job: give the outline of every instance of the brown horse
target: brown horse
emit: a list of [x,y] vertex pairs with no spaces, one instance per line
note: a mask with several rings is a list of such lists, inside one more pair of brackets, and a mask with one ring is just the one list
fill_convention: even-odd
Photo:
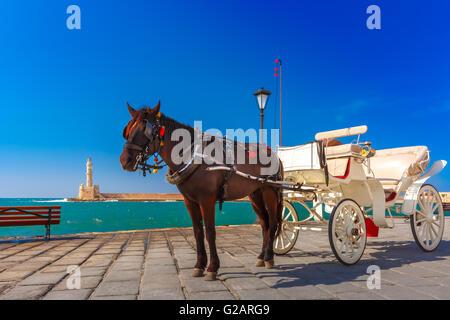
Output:
[[[252,181],[236,174],[232,171],[209,171],[210,164],[203,163],[190,166],[189,171],[180,168],[186,168],[186,164],[177,164],[172,158],[172,151],[178,142],[171,140],[172,134],[177,128],[187,130],[193,138],[195,133],[192,127],[180,123],[160,113],[160,102],[153,108],[145,107],[138,111],[128,105],[128,109],[132,119],[125,128],[123,134],[126,141],[120,160],[123,170],[136,171],[141,164],[152,155],[158,154],[169,168],[168,176],[178,172],[190,172],[181,179],[173,179],[184,198],[184,202],[191,217],[197,248],[197,260],[192,277],[202,277],[208,261],[204,241],[204,224],[210,251],[210,261],[205,280],[215,280],[220,264],[216,249],[215,214],[215,206],[217,201],[227,201],[240,199],[249,196],[251,204],[259,219],[262,230],[263,240],[262,249],[257,259],[256,265],[261,267],[272,268],[274,264],[273,242],[281,226],[282,202],[282,196],[281,189],[275,186],[256,181]],[[262,177],[261,168],[267,167],[267,164],[261,164],[259,159],[251,163],[249,159],[254,157],[255,153],[247,150],[244,164],[234,164],[232,169],[255,176]],[[273,179],[282,179],[282,168],[280,164],[275,174],[270,177]],[[271,153],[267,146],[263,146],[267,153]],[[246,143],[246,148],[251,145]]]

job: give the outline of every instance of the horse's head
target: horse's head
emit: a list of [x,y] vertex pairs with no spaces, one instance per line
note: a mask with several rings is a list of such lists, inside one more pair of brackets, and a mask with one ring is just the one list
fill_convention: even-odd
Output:
[[120,158],[120,162],[124,170],[132,171],[136,171],[140,163],[150,156],[159,151],[161,138],[160,133],[161,125],[159,119],[160,101],[154,108],[145,107],[139,110],[135,110],[127,103],[129,112],[132,118],[124,129],[123,136],[127,142],[125,144]]

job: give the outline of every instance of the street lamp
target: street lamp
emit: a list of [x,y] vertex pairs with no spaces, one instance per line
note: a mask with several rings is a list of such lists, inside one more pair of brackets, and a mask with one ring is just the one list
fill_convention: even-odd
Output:
[[263,113],[268,101],[269,97],[271,94],[271,92],[267,90],[262,87],[262,88],[258,90],[254,93],[255,99],[256,97],[257,104],[260,110],[261,127],[260,132],[260,143],[263,143],[263,121],[264,115]]

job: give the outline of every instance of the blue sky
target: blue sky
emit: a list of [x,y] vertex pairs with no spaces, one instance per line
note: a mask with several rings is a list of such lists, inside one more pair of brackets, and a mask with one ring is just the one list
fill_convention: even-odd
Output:
[[[315,132],[363,124],[370,127],[366,137],[377,149],[416,145],[428,145],[433,160],[450,159],[448,139],[448,120],[450,115],[449,56],[450,49],[448,15],[450,4],[446,1],[281,1],[74,1],[17,1],[0,4],[0,18],[2,22],[0,60],[0,197],[68,197],[77,195],[78,186],[84,182],[85,160],[91,155],[94,163],[94,180],[104,192],[175,192],[175,188],[163,181],[165,172],[145,178],[122,170],[119,161],[123,144],[122,131],[129,119],[126,100],[136,107],[156,104],[160,98],[163,113],[190,125],[202,119],[204,128],[258,128],[259,114],[252,93],[261,86],[275,92],[274,59],[279,56],[283,62],[283,145],[295,145],[313,140]],[[66,9],[71,3],[81,7],[81,30],[68,30]],[[376,3],[381,9],[381,30],[368,30],[366,7]],[[450,190],[450,169],[431,181],[441,190]],[[275,100],[273,95],[266,110],[265,123],[271,129],[275,123]]]

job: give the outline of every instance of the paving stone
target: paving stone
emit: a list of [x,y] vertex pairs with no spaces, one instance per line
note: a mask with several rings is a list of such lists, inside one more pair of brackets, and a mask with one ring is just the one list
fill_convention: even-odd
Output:
[[177,257],[177,263],[179,268],[182,269],[189,269],[193,268],[196,264],[197,263],[197,259],[178,259]]
[[170,289],[159,289],[151,290],[144,288],[141,294],[141,299],[144,300],[185,300],[185,297],[181,289],[182,288]]
[[84,263],[83,264],[84,267],[106,267],[110,266],[113,261],[105,259],[106,260],[101,260],[95,259],[97,260],[89,260]]
[[145,274],[162,274],[167,276],[171,276],[175,274],[177,274],[177,269],[175,265],[173,264],[169,265],[145,265],[144,270],[145,270]]
[[253,273],[250,272],[243,267],[237,267],[239,268],[234,267],[230,268],[226,268],[220,267],[218,276],[223,280],[231,278],[238,278],[254,276]]
[[147,257],[149,258],[147,259],[154,259],[156,260],[162,258],[172,258],[172,257],[169,251],[163,252],[153,252],[153,251],[149,253]]
[[285,300],[289,298],[285,295],[284,295],[279,291],[272,289],[261,289],[259,290],[241,290],[237,291],[237,293],[240,297],[241,299],[246,300]]
[[139,290],[139,281],[118,281],[116,282],[101,282],[96,291],[94,296],[104,296],[125,295],[137,295]]
[[[350,267],[342,266],[336,259],[330,249],[326,232],[302,231],[302,239],[289,254],[275,257],[276,267],[270,270],[255,267],[256,257],[260,252],[261,242],[260,227],[255,225],[217,228],[217,243],[221,266],[218,281],[208,282],[191,276],[196,261],[195,240],[191,229],[179,229],[85,235],[81,238],[72,235],[65,240],[15,243],[4,246],[0,243],[0,297],[35,299],[47,294],[49,298],[72,294],[60,292],[68,291],[65,283],[67,266],[80,263],[87,259],[81,266],[81,290],[94,290],[86,297],[84,291],[79,291],[79,299],[145,299],[185,299],[184,291],[189,299],[233,299],[233,294],[242,299],[346,299],[350,300],[369,299],[449,299],[450,285],[450,242],[445,240],[450,237],[450,229],[445,231],[444,240],[437,250],[427,254],[418,249],[410,233],[409,224],[398,221],[394,230],[384,229],[379,238],[369,241],[365,254],[359,263]],[[368,265],[378,265],[381,269],[381,290],[367,290]],[[166,234],[173,249],[175,260],[167,244]],[[147,237],[150,241],[145,253]],[[125,250],[120,251],[128,240]]]
[[100,296],[92,297],[92,300],[136,300],[137,298],[137,296],[135,295],[123,295],[119,296]]
[[175,260],[171,257],[167,257],[169,258],[148,258],[145,262],[146,266],[161,265],[173,265],[175,264]]
[[50,284],[54,284],[58,283],[61,279],[67,275],[67,273],[36,273],[28,277],[19,283],[19,285],[39,285]]
[[122,256],[140,256],[140,257],[144,256],[144,250],[138,250],[140,251],[134,250],[127,250],[121,253]]
[[[80,279],[80,289],[95,289],[102,280],[102,277],[100,276],[82,276]],[[62,281],[55,286],[52,290],[69,290],[69,289],[67,285],[67,280],[69,279],[63,279]]]
[[17,281],[22,279],[31,274],[33,272],[30,270],[19,271],[11,270],[7,270],[0,273],[0,281]]
[[386,299],[381,296],[376,294],[376,289],[373,290],[364,292],[345,292],[339,293],[337,294],[339,299],[344,300],[370,300],[368,301],[377,300],[384,300]]
[[260,289],[264,289],[268,288],[267,284],[264,283],[261,279],[254,277],[237,277],[235,278],[230,278],[225,280],[226,285],[234,290],[241,290]]
[[415,287],[415,289],[426,294],[431,296],[437,299],[450,300],[450,288],[448,287],[437,285],[433,285],[435,286],[421,286]]
[[1,282],[0,285],[0,294],[11,287],[14,286],[15,283],[13,282]]
[[27,286],[16,286],[10,290],[7,291],[0,295],[0,300],[36,300],[40,298],[48,289],[50,285],[31,285]]
[[123,263],[121,262],[128,263],[135,263],[142,264],[144,260],[144,257],[142,256],[121,256],[116,260],[118,264],[119,263]]
[[112,267],[113,270],[118,270],[122,271],[129,270],[141,270],[142,266],[142,264],[141,263],[133,262],[116,262]]
[[220,280],[214,281],[206,281],[201,278],[192,278],[190,279],[182,281],[186,288],[189,292],[195,292],[216,291],[226,291],[228,290],[224,284]]
[[341,293],[352,292],[364,292],[368,290],[369,289],[365,288],[357,287],[349,283],[343,282],[345,283],[329,284],[320,284],[316,285],[316,287],[321,289],[334,295],[337,295]]
[[281,292],[294,299],[305,300],[316,300],[333,299],[337,299],[337,297],[313,285],[299,285],[301,286],[296,286],[279,288],[280,292]]
[[86,259],[84,258],[63,258],[65,259],[61,259],[53,263],[53,265],[57,266],[58,265],[67,265],[65,266],[74,265],[79,265]]
[[40,272],[45,273],[52,273],[67,272],[67,270],[68,266],[62,265],[55,266],[53,265],[49,265],[47,266],[41,270],[40,271]]
[[142,284],[143,288],[150,289],[160,289],[177,288],[181,287],[181,284],[179,279],[177,275],[170,277],[163,277],[156,275],[147,275],[142,278]]
[[226,291],[214,291],[212,292],[193,292],[189,294],[189,299],[192,300],[235,300],[235,298],[230,292]]
[[107,269],[107,267],[89,267],[81,266],[80,269],[81,275],[82,277],[87,276],[101,276],[105,274]]
[[76,289],[72,290],[53,290],[51,291],[43,297],[43,300],[87,300],[92,291],[92,289]]
[[14,267],[14,270],[19,271],[36,271],[42,268],[48,264],[47,262],[24,262]]
[[381,286],[381,289],[377,290],[377,293],[390,299],[414,300],[430,300],[435,299],[431,296],[424,293],[418,292],[410,288],[403,287],[394,285],[395,286]]
[[118,271],[112,271],[106,276],[104,281],[125,281],[132,280],[139,281],[141,277],[141,273],[140,270],[134,271],[136,270],[129,271],[125,271],[122,270]]

